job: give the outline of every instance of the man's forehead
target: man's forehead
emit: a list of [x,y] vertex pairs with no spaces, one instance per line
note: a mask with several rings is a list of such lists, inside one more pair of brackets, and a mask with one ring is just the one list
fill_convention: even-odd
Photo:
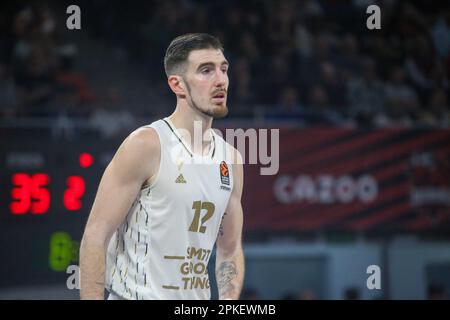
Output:
[[219,49],[202,49],[198,50],[194,50],[189,53],[188,59],[189,63],[195,66],[204,63],[208,62],[219,63],[226,62],[226,60],[224,56],[222,51]]

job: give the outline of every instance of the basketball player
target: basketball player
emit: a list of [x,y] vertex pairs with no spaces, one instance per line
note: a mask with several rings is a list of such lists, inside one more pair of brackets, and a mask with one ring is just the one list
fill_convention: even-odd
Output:
[[[210,286],[206,267],[214,245],[216,242],[216,276],[220,299],[238,299],[242,288],[244,273],[244,259],[241,241],[243,218],[241,199],[243,184],[242,160],[240,154],[211,129],[213,119],[227,115],[228,63],[223,54],[223,48],[219,40],[209,34],[188,34],[173,39],[166,52],[164,64],[169,86],[176,96],[177,102],[175,110],[170,116],[138,129],[129,135],[120,146],[104,173],[85,229],[80,249],[81,299],[104,299],[104,287],[109,291],[108,299],[210,299]],[[194,124],[200,124],[202,131],[198,148],[194,148]]]

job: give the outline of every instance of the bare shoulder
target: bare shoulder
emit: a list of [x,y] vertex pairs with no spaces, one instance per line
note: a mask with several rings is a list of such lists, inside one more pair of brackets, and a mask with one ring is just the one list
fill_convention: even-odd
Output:
[[127,136],[118,149],[110,165],[116,166],[116,170],[124,171],[128,171],[128,174],[132,175],[134,174],[146,178],[150,177],[157,167],[160,156],[160,144],[158,135],[155,129],[147,127],[140,127]]
[[157,133],[155,129],[150,127],[140,127],[135,130],[129,134],[129,136],[124,140],[128,142],[129,147],[134,148],[144,148],[140,151],[144,152],[151,152],[158,151],[160,148],[159,138]]
[[119,151],[126,152],[128,156],[148,159],[149,156],[152,157],[160,152],[160,147],[159,138],[157,133],[155,129],[147,127],[140,127],[134,131],[129,134],[125,139],[122,144],[119,148]]

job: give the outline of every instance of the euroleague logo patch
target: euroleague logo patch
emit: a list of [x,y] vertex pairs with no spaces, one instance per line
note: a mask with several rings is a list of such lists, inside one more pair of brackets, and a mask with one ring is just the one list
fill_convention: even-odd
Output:
[[221,183],[226,185],[230,185],[229,174],[229,170],[227,165],[225,161],[222,161],[220,164],[220,171]]

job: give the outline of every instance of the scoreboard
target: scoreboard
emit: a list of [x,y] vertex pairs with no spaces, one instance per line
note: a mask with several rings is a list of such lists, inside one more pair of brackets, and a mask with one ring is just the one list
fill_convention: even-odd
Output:
[[3,135],[0,156],[1,165],[0,182],[0,288],[12,285],[25,285],[56,283],[65,283],[67,277],[66,270],[69,265],[78,264],[79,245],[102,173],[112,157],[120,141],[102,141],[98,139],[57,140],[45,139],[38,134],[27,138]]

